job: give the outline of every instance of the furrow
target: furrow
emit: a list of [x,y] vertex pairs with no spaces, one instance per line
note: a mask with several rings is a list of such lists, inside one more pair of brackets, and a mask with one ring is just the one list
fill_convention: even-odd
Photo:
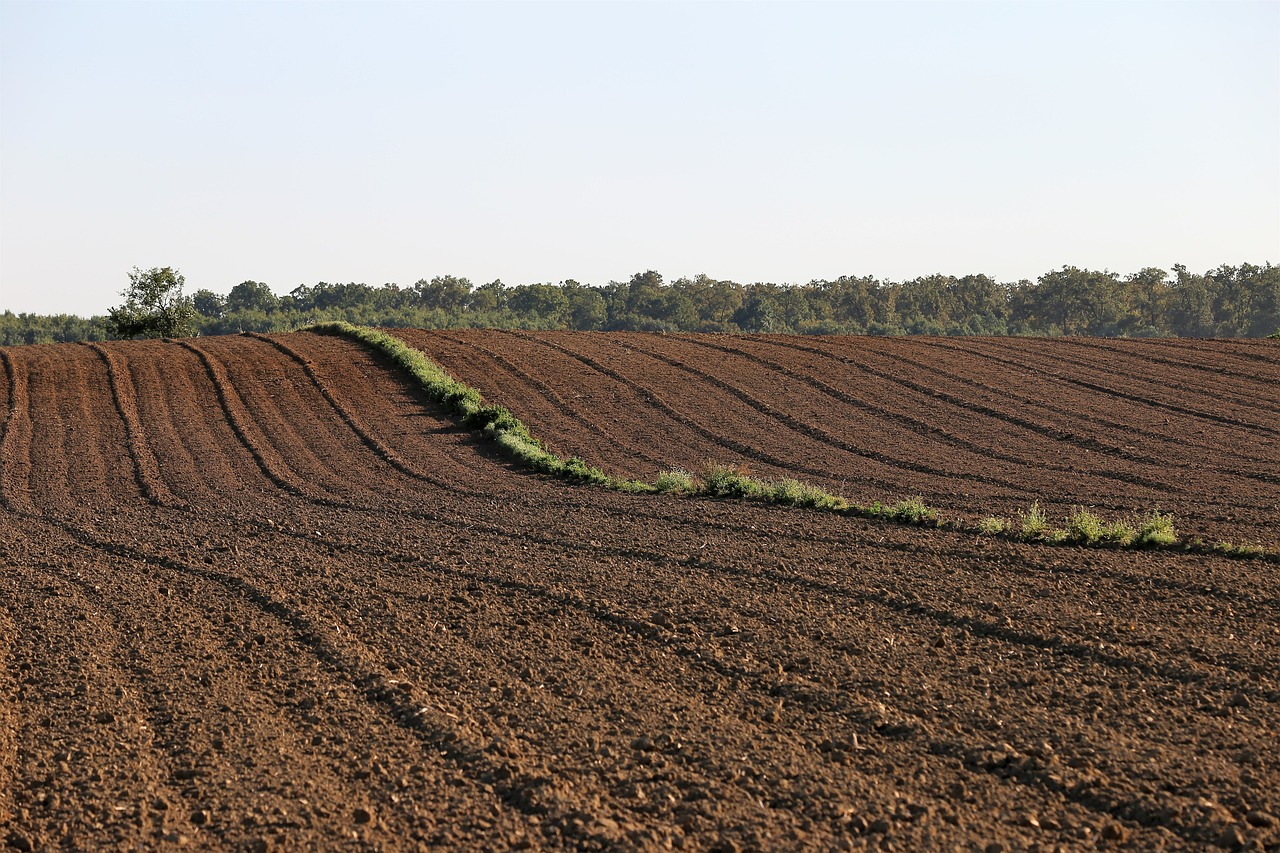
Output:
[[[1193,408],[1075,377],[1059,374],[1054,377],[1059,381],[1107,396],[1125,400],[1153,408],[1235,428],[1280,436],[1280,429],[1246,421],[1239,418],[1203,411]],[[1021,353],[1016,347],[993,338],[983,341],[987,346],[1003,352]],[[1009,362],[1027,370],[1043,372],[1042,368],[1011,357]]]
[[[781,410],[759,397],[738,386],[702,369],[691,367],[679,359],[630,343],[630,348],[696,379],[700,383],[717,388],[754,410],[778,422],[791,431],[863,460],[876,462],[890,468],[953,481],[957,476],[957,472],[906,460],[881,452],[857,446],[824,429]],[[973,473],[970,467],[965,475],[966,479],[1008,489],[1016,493],[1029,494],[1024,484],[985,474]]]
[[[1044,395],[1034,396],[1016,391],[1010,386],[995,387],[956,374],[955,380],[985,392],[1009,396],[1020,405],[1031,410],[1045,410],[1060,418],[1098,425],[1108,434],[1136,436],[1165,445],[1181,447],[1202,459],[1207,452],[1218,456],[1227,454],[1243,461],[1256,461],[1254,455],[1221,446],[1192,440],[1182,435],[1148,429],[1133,421],[1123,422],[1102,417],[1085,407],[1056,404],[1046,399]],[[942,350],[951,355],[988,361],[1007,367],[1010,362],[973,346],[961,346],[942,339],[929,339],[920,345]],[[1225,473],[1248,478],[1259,478],[1259,472],[1222,468]],[[925,369],[929,366],[917,364]],[[1155,460],[1161,457],[1151,456]]]
[[[532,389],[537,393],[528,395],[552,407],[576,428],[585,429],[606,443],[616,445],[625,450],[629,458],[646,461],[659,471],[669,466],[669,461],[650,454],[648,450],[631,442],[628,436],[611,434],[593,421],[589,415],[566,401],[558,390],[532,374],[521,369],[508,358],[493,350],[474,341],[439,333],[440,338],[481,353],[506,372],[517,378],[524,388]],[[521,417],[529,422],[535,434],[555,435],[560,433],[553,427],[549,431],[540,427],[535,417]],[[592,460],[598,448],[584,446],[570,454]],[[504,404],[509,407],[522,405],[504,395]]]
[[[1224,382],[1238,382],[1242,380],[1254,386],[1254,393],[1245,400],[1236,400],[1239,405],[1255,406],[1280,414],[1280,407],[1264,397],[1280,379],[1280,364],[1272,375],[1248,374],[1230,370],[1220,364],[1213,365],[1160,355],[1160,350],[1169,351],[1160,346],[1159,339],[1143,339],[1140,349],[1131,341],[1072,337],[1061,339],[1063,343],[1114,356],[1120,356],[1143,367],[1149,379],[1158,384],[1164,384],[1169,374],[1154,365],[1175,368],[1179,373],[1201,378],[1211,383],[1210,387],[1178,385],[1197,394],[1211,396],[1221,393]],[[1111,366],[1108,371],[1124,373],[1118,366]],[[1225,353],[1216,350],[1215,355],[1219,361]],[[1232,390],[1239,391],[1239,387],[1232,385]]]
[[[906,388],[928,399],[936,400],[966,411],[1022,428],[1047,438],[1090,450],[1111,453],[1113,449],[1096,441],[1080,437],[1064,431],[1038,425],[1026,419],[962,398],[936,387],[926,385],[869,365],[862,361],[844,361],[854,368],[886,381]],[[1119,474],[1095,469],[1086,474],[1131,485],[1137,485],[1152,489],[1165,489],[1167,484],[1131,473]],[[826,356],[835,360],[842,360],[822,348],[788,342],[767,340],[770,344]],[[1064,470],[1060,467],[1046,466],[1053,470]],[[1077,476],[1084,472],[1072,472]]]
[[0,441],[0,499],[7,508],[17,511],[31,508],[30,494],[31,460],[30,454],[31,430],[31,404],[25,367],[17,364],[7,348],[0,348],[0,360],[4,365],[8,390],[8,405],[5,412],[3,437]]
[[258,468],[271,482],[284,491],[302,498],[314,497],[310,491],[302,486],[296,476],[273,449],[269,449],[250,435],[247,424],[252,420],[244,403],[228,378],[225,368],[210,357],[204,350],[186,341],[178,340],[177,344],[196,355],[202,364],[228,422],[242,446],[249,452]]
[[[780,471],[792,471],[826,479],[830,472],[802,465],[798,465],[721,434],[684,415],[654,391],[620,374],[591,357],[548,340],[517,332],[505,330],[504,334],[521,337],[562,353],[613,379],[633,391],[647,403],[655,408],[681,428],[701,437],[709,443],[727,450],[744,458],[772,466]],[[875,485],[891,488],[894,484],[887,480],[867,480]]]
[[[502,768],[492,760],[483,747],[471,739],[449,720],[448,714],[389,687],[385,667],[364,659],[351,641],[342,641],[341,633],[321,625],[298,608],[260,586],[237,575],[206,566],[202,567],[120,543],[103,540],[67,524],[64,528],[77,542],[121,558],[144,564],[151,564],[223,587],[229,595],[242,598],[279,623],[295,646],[306,649],[308,654],[342,679],[349,690],[386,718],[388,722],[419,737],[432,753],[440,756],[465,777],[479,784],[492,784],[494,798],[528,816],[542,816],[546,805],[533,806],[522,793],[523,788],[536,787],[534,780],[514,778],[498,771]],[[580,844],[604,843],[608,840],[584,828],[573,833]],[[562,827],[573,827],[568,815],[552,815]]]
[[[1252,395],[1242,398],[1231,392],[1239,390],[1236,384],[1224,384],[1220,377],[1208,387],[1190,383],[1185,372],[1171,372],[1152,365],[1169,364],[1145,354],[1132,353],[1093,339],[1063,337],[1060,345],[1074,351],[1071,358],[1072,362],[1086,367],[1101,379],[1114,378],[1123,381],[1139,381],[1150,387],[1174,391],[1178,399],[1193,402],[1198,398],[1206,398],[1213,402],[1229,404],[1234,409],[1241,409],[1252,412],[1258,410],[1280,414],[1280,407],[1271,403],[1269,394],[1280,381],[1280,370],[1268,390],[1263,389],[1269,383],[1261,382]],[[1105,354],[1112,358],[1082,358],[1078,355],[1082,351],[1094,356]],[[1123,362],[1116,363],[1116,356],[1125,358]]]
[[405,460],[401,456],[372,434],[356,414],[338,400],[313,369],[312,363],[282,341],[255,333],[247,333],[246,336],[263,342],[278,350],[300,366],[306,376],[334,413],[349,427],[352,432],[369,450],[400,472],[414,479],[428,483],[438,488],[464,495],[472,494],[451,483],[425,473]]
[[[994,463],[1002,466],[1007,464],[1066,473],[1078,478],[1083,473],[1070,466],[1055,463],[1044,458],[1034,459],[1017,454],[1009,447],[1001,448],[968,440],[932,423],[900,413],[853,396],[807,374],[792,370],[777,361],[757,355],[745,348],[758,341],[744,338],[736,347],[718,345],[690,337],[681,337],[682,341],[735,355],[804,383],[828,397],[873,413],[875,417],[904,427],[907,431],[943,445],[958,448],[977,457],[965,469],[972,470],[973,466]],[[958,408],[1023,429],[1037,438],[1046,438],[1114,456],[1132,464],[1136,462],[1154,464],[1154,460],[1149,460],[1103,443],[981,405],[966,405]],[[1131,474],[1106,471],[1089,471],[1086,476],[1094,476],[1128,485],[1146,483]],[[820,349],[792,345],[770,338],[758,342],[768,346],[789,347],[820,355]],[[944,403],[957,406],[954,398],[945,398]],[[901,362],[913,363],[910,359],[898,358]],[[873,375],[885,378],[878,370]]]
[[[1151,658],[1145,661],[1097,650],[1087,644],[1060,641],[1001,626],[994,621],[964,616],[951,608],[933,609],[911,596],[889,591],[853,591],[785,573],[761,572],[758,567],[743,569],[724,564],[686,564],[654,561],[657,577],[674,574],[669,582],[687,586],[690,570],[707,579],[728,575],[760,593],[806,586],[805,601],[820,603],[823,597],[842,602],[857,594],[859,604],[874,604],[908,620],[922,618],[935,627],[917,631],[919,647],[924,648],[939,626],[968,643],[1023,646],[1033,655],[1051,655],[1095,669],[1103,679],[1109,671],[1138,671],[1150,677],[1169,679],[1179,686],[1193,685],[1222,695],[1243,687],[1256,694],[1257,687],[1241,679],[1213,684],[1200,674]],[[656,645],[672,646],[693,667],[733,681],[736,690],[747,688],[762,696],[786,696],[794,700],[791,715],[816,716],[812,731],[848,730],[850,721],[867,736],[888,732],[888,739],[898,738],[900,724],[873,710],[875,705],[849,699],[849,690],[834,691],[819,684],[800,685],[800,690],[781,690],[779,680],[756,668],[745,669],[702,656],[696,648],[645,618],[629,616],[609,604],[614,597],[606,590],[558,592],[546,586],[502,578],[506,570],[478,572],[455,568],[446,563],[434,562],[421,566],[429,572],[457,577],[494,590],[493,600],[507,601],[514,591],[541,598],[548,607],[572,610],[620,633]],[[1117,795],[1104,802],[1081,797],[1078,802],[1103,813],[1128,818],[1136,814],[1128,797]],[[739,611],[738,616],[747,635],[771,633],[770,623]],[[975,659],[989,661],[1004,660],[1008,655],[992,650],[973,649]],[[930,716],[926,707],[913,708],[910,703],[897,708],[922,721]],[[711,601],[715,596],[705,591],[690,594],[689,601]],[[402,565],[394,554],[380,549],[371,555]],[[371,556],[367,547],[351,551],[353,556]],[[825,719],[831,713],[841,715],[841,722]],[[1213,720],[1213,711],[1208,709],[1202,719]],[[1184,829],[1193,837],[1198,828],[1189,826]],[[796,640],[807,647],[802,630]],[[918,724],[907,724],[907,729],[918,730]],[[803,647],[793,653],[804,657]],[[1014,677],[1016,667],[1005,676]],[[908,739],[922,736],[917,732]]]
[[125,429],[135,479],[140,490],[151,503],[158,505],[176,506],[184,503],[175,497],[163,478],[155,456],[146,440],[146,434],[139,418],[136,391],[127,373],[122,374],[113,355],[101,345],[90,343],[88,347],[95,352],[106,367],[110,391],[114,407]]
[[[327,798],[329,810],[378,799],[378,813],[403,828],[430,827],[435,815],[451,814],[464,819],[454,799],[458,788],[457,779],[440,779],[433,759],[423,756],[420,742],[397,736],[397,726],[387,723],[382,706],[374,706],[375,719],[351,719],[348,706],[368,707],[366,692],[342,678],[332,682],[326,665],[279,668],[271,649],[290,647],[289,635],[275,627],[279,617],[258,610],[237,591],[193,573],[175,570],[147,557],[121,555],[100,541],[94,544],[124,566],[115,570],[124,594],[111,602],[85,580],[68,578],[113,609],[127,653],[118,656],[148,699],[146,711],[158,757],[169,769],[162,777],[180,780],[181,798],[169,797],[171,805],[187,800],[189,807],[204,808],[210,818],[197,831],[227,843],[245,833],[238,846],[253,845],[256,833],[288,831],[290,822],[252,806],[248,820],[240,821],[228,808],[244,809],[220,788],[239,790],[253,784],[253,774],[269,767],[298,789],[295,798],[311,801],[320,813],[304,822],[320,822],[329,836],[344,835],[345,814],[324,813]],[[431,800],[429,815],[420,815],[399,795],[389,797],[362,779],[360,765],[331,742],[335,728],[386,751],[399,751],[431,765],[436,772],[416,773],[422,799]],[[157,607],[157,600],[176,628],[162,639],[149,623],[147,607]],[[92,536],[77,542],[70,527],[63,529],[79,547],[87,547]],[[139,603],[144,607],[141,621],[133,611]],[[185,659],[189,649],[201,659]],[[345,795],[333,800],[335,788]]]

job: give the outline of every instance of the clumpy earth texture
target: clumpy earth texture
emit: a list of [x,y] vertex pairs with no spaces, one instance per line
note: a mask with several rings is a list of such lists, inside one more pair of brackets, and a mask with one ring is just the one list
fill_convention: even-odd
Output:
[[[0,348],[0,843],[15,849],[488,849],[1280,849],[1280,565],[1183,553],[1049,546],[736,501],[616,493],[531,475],[444,413],[383,359],[342,338],[300,334]],[[396,333],[518,416],[553,449],[634,478],[712,460],[822,485],[860,503],[917,496],[949,517],[1015,516],[1036,501],[1055,522],[1077,505],[1111,518],[1158,508],[1175,514],[1181,534],[1275,547],[1280,521],[1280,350],[1276,342],[818,338],[401,330]]]

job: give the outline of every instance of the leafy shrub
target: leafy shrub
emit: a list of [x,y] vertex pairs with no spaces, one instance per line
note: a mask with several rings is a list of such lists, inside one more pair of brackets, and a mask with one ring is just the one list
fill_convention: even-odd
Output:
[[683,469],[675,468],[659,473],[654,484],[657,491],[663,493],[695,494],[699,491],[693,475]]
[[792,506],[813,508],[836,511],[847,509],[849,505],[845,499],[816,486],[788,478],[773,482],[771,499],[776,502]]
[[888,509],[887,517],[893,520],[915,525],[923,525],[935,523],[938,516],[937,511],[925,504],[921,497],[911,497],[898,502]]
[[1068,541],[1090,544],[1098,541],[1102,538],[1104,531],[1103,521],[1095,514],[1081,507],[1075,507],[1067,520],[1066,537]]
[[982,533],[989,535],[1002,535],[1006,533],[1010,530],[1011,525],[1008,520],[1000,517],[989,516],[978,522],[978,530]]
[[1124,520],[1106,522],[1094,513],[1082,507],[1075,507],[1069,517],[1062,537],[1063,541],[1075,542],[1082,544],[1115,544],[1123,546],[1131,544],[1137,532],[1131,523]]
[[700,473],[704,493],[716,497],[737,497],[755,500],[765,499],[770,492],[766,484],[749,476],[747,469],[737,466],[707,461]]
[[1033,503],[1026,513],[1019,512],[1020,528],[1021,536],[1026,539],[1039,539],[1046,538],[1050,532],[1047,515],[1039,506],[1038,501]]
[[1132,543],[1141,547],[1168,547],[1176,544],[1178,539],[1173,514],[1165,514],[1156,509],[1139,521],[1137,530]]

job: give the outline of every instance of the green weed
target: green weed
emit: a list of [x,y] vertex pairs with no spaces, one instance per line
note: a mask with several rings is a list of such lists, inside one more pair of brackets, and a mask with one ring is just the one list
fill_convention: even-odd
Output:
[[1009,532],[1012,525],[1007,519],[993,516],[989,516],[978,521],[978,530],[982,533],[988,535],[1003,535]]
[[673,493],[690,495],[698,493],[697,484],[693,475],[683,469],[675,468],[659,473],[654,484],[657,491],[661,493]]
[[[577,483],[592,484],[631,494],[662,493],[727,497],[839,512],[913,525],[944,526],[937,511],[915,496],[887,506],[877,501],[866,507],[851,506],[845,498],[792,478],[770,481],[756,478],[743,466],[708,461],[696,475],[678,468],[660,472],[653,484],[615,477],[577,457],[562,459],[549,450],[516,416],[504,407],[485,403],[479,392],[450,376],[442,367],[397,337],[378,330],[336,321],[309,326],[308,331],[350,338],[380,352],[411,376],[436,403],[494,442],[507,456],[531,469]],[[1179,544],[1173,516],[1156,510],[1138,519],[1107,522],[1083,507],[1074,508],[1063,530],[1051,527],[1046,513],[1035,501],[1026,512],[1019,512],[1017,523],[993,515],[978,521],[977,530],[986,535],[1005,535],[1028,541],[1057,542],[1167,548]],[[1219,542],[1210,548],[1196,539],[1186,547],[1237,557],[1277,558],[1260,545]]]
[[1124,520],[1106,522],[1096,514],[1082,507],[1075,507],[1068,518],[1062,540],[1082,544],[1110,544],[1126,546],[1132,543],[1138,532],[1132,524]]
[[898,502],[889,508],[887,515],[892,520],[915,525],[926,525],[935,523],[938,517],[938,512],[934,508],[927,506],[920,497],[911,497]]
[[1019,512],[1020,532],[1022,538],[1032,540],[1046,538],[1049,531],[1047,514],[1039,507],[1038,502],[1034,502],[1026,513]]
[[1175,527],[1175,521],[1172,514],[1161,513],[1158,509],[1153,511],[1143,518],[1139,520],[1136,533],[1133,539],[1133,545],[1140,547],[1169,547],[1177,544],[1178,538]]
[[765,482],[751,478],[747,469],[738,466],[707,461],[700,473],[703,493],[715,497],[735,497],[753,500],[763,500],[771,494],[771,490]]

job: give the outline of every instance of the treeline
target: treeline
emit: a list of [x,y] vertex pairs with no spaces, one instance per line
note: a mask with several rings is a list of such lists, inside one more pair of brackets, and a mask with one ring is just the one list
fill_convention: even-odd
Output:
[[[224,296],[203,288],[192,295],[200,335],[286,331],[323,320],[341,320],[362,325],[429,328],[490,327],[494,328],[831,334],[1038,335],[1260,337],[1280,331],[1280,266],[1245,264],[1196,274],[1177,264],[1171,272],[1151,267],[1129,275],[1067,267],[1047,273],[1034,282],[999,283],[985,275],[931,275],[900,283],[870,277],[843,277],[800,285],[744,284],[701,276],[667,282],[656,272],[637,273],[629,281],[587,286],[574,281],[508,286],[499,281],[475,286],[467,279],[447,276],[421,280],[411,286],[319,283],[278,296],[264,282],[245,281]],[[0,317],[0,345],[107,338],[106,318],[3,313]]]

